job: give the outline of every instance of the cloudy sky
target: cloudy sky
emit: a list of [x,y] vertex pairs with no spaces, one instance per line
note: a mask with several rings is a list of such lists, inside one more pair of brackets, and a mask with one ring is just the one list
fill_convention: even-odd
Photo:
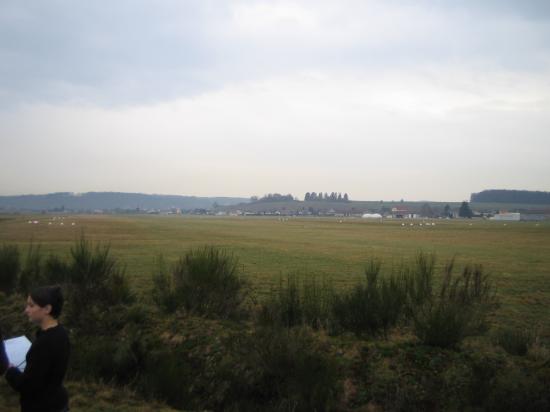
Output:
[[461,201],[472,193],[488,188],[550,190],[550,3],[546,0],[427,1],[389,0],[287,1],[131,0],[109,1],[39,0],[0,0],[0,195],[55,192],[116,191],[213,196],[247,196],[278,192],[302,197],[306,191],[348,192],[353,200],[397,199]]

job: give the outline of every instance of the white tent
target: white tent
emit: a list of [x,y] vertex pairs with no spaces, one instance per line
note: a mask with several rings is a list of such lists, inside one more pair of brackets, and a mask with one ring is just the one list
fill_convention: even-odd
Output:
[[377,219],[383,218],[382,217],[382,215],[378,213],[366,213],[362,215],[362,218]]

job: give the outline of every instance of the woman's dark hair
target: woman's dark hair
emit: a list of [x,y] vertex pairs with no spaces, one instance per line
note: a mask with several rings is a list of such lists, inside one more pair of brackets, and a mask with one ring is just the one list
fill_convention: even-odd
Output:
[[29,294],[33,301],[41,307],[44,307],[49,304],[52,308],[50,314],[52,317],[57,319],[61,313],[64,301],[62,293],[60,286],[54,285],[56,286],[47,286],[39,287],[34,290]]

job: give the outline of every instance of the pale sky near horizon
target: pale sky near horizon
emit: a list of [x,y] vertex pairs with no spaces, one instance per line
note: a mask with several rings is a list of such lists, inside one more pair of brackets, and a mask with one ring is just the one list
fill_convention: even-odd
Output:
[[354,200],[427,200],[460,201],[484,189],[550,190],[550,1],[431,1],[393,0],[215,1],[211,0],[35,1],[0,0],[0,195],[63,192],[112,191],[210,196],[248,196],[277,192],[302,197],[306,191],[347,192]]

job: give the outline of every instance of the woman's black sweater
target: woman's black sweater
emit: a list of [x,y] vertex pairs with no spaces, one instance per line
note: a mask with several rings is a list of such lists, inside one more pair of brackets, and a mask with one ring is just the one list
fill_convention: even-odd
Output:
[[0,327],[0,374],[2,374],[3,375],[8,367],[8,359],[5,351],[5,347],[3,339],[3,335]]
[[59,324],[57,326],[37,331],[35,340],[31,346],[26,356],[26,366],[24,372],[19,371],[16,367],[9,368],[6,373],[6,379],[13,388],[20,393],[21,412],[28,412],[55,412],[61,411],[68,403],[68,395],[62,384],[67,369],[70,352],[70,344],[67,332],[63,326]]

